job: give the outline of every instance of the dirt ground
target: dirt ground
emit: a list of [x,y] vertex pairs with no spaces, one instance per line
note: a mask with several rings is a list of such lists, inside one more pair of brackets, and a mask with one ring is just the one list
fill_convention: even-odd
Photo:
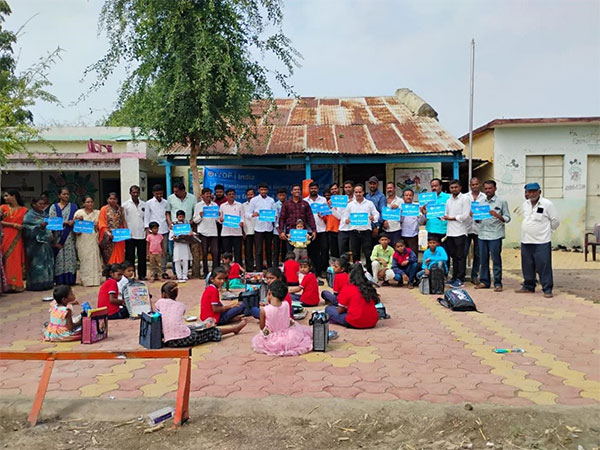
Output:
[[142,414],[169,405],[169,401],[81,400],[48,400],[44,406],[42,420],[35,428],[25,428],[25,421],[30,401],[4,399],[0,405],[0,448],[40,450],[53,449],[221,449],[343,449],[437,449],[442,450],[465,449],[564,449],[589,450],[600,447],[600,407],[506,407],[495,405],[444,405],[421,402],[380,402],[353,400],[288,399],[282,396],[258,400],[201,399],[191,405],[191,420],[179,430],[173,430],[169,421],[160,429],[150,433],[145,422],[139,419]]
[[[556,292],[563,291],[587,299],[592,300],[596,302],[600,302],[600,271],[596,269],[581,270],[559,269],[553,269],[554,289]],[[521,276],[521,271],[512,270],[511,273],[517,276]]]

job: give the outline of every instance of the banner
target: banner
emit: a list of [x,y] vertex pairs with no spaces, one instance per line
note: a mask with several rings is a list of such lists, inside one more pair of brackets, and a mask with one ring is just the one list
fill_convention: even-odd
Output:
[[[283,167],[279,169],[251,168],[218,168],[204,167],[204,181],[203,186],[214,190],[215,185],[222,184],[226,189],[231,188],[235,189],[236,193],[236,200],[242,203],[246,201],[245,191],[249,188],[253,188],[257,191],[259,183],[264,182],[269,185],[269,196],[275,199],[278,188],[285,188],[289,198],[292,184],[301,184],[305,176],[304,170],[287,170]],[[333,182],[333,174],[332,169],[319,169],[311,171],[312,179],[319,184],[321,195],[325,188]]]

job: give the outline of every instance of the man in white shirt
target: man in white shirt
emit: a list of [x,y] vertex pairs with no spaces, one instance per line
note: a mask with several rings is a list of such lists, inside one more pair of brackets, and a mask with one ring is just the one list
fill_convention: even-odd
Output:
[[313,181],[309,185],[309,196],[303,199],[309,204],[313,210],[313,215],[316,227],[316,239],[309,244],[307,249],[309,258],[312,262],[316,270],[316,275],[320,277],[325,277],[325,272],[329,264],[329,251],[326,230],[326,224],[321,213],[315,213],[313,205],[327,205],[326,199],[319,195],[319,184]]
[[[471,210],[469,219],[467,221],[467,237],[465,247],[465,261],[467,261],[472,242],[473,253],[473,257],[471,273],[471,283],[475,285],[480,284],[478,279],[480,264],[480,259],[478,233],[480,224],[472,219],[473,214]],[[483,204],[487,197],[481,190],[480,181],[476,176],[470,179],[470,191],[467,195],[472,205],[474,203]]]
[[[333,215],[340,221],[338,232],[338,244],[340,257],[351,250],[351,238],[352,234],[349,226],[344,219],[344,213],[347,207],[343,208],[339,207],[333,207],[332,210]],[[350,180],[346,180],[343,184],[344,195],[348,196],[349,203],[354,199],[354,181]]]
[[212,261],[212,269],[216,268],[220,264],[219,259],[217,224],[218,218],[204,217],[204,207],[215,207],[218,211],[219,206],[212,200],[212,191],[209,187],[202,190],[202,200],[196,204],[194,212],[193,220],[197,225],[197,232],[199,233],[202,244],[202,253],[203,273],[201,277],[204,278],[209,274],[208,265],[208,255],[210,251]]
[[451,181],[449,186],[451,194],[446,203],[445,208],[445,214],[442,219],[447,222],[447,226],[445,246],[448,257],[452,259],[453,275],[448,284],[455,288],[463,286],[466,273],[466,262],[464,249],[466,244],[468,219],[470,218],[470,213],[471,203],[467,195],[462,194],[460,181],[455,179]]
[[242,204],[243,217],[247,219],[244,220],[244,242],[245,264],[245,270],[248,272],[254,272],[254,261],[255,241],[254,237],[255,231],[256,218],[246,218],[246,215],[250,201],[254,198],[256,194],[254,188],[248,188],[246,191],[246,197],[247,201]]
[[[349,226],[351,233],[351,242],[352,254],[354,262],[360,262],[361,258],[361,249],[365,256],[366,262],[366,267],[369,272],[372,272],[370,256],[372,252],[372,224],[378,222],[380,216],[378,211],[373,203],[364,197],[364,186],[361,184],[356,184],[354,188],[354,199],[349,203],[344,212],[342,221]],[[357,213],[367,213],[368,221],[366,225],[356,225],[351,222],[351,215]]]
[[226,192],[226,197],[227,201],[220,206],[220,222],[223,223],[225,215],[240,216],[240,222],[239,227],[236,228],[223,225],[221,235],[223,246],[221,253],[229,252],[234,255],[234,261],[241,265],[242,263],[242,243],[244,220],[241,204],[235,200],[236,194],[234,189],[229,188]]
[[153,197],[146,202],[146,210],[144,216],[144,225],[147,235],[149,232],[149,223],[155,222],[159,224],[159,228],[158,233],[163,236],[162,245],[162,255],[161,262],[163,279],[168,279],[169,277],[166,271],[166,267],[168,259],[168,243],[169,229],[166,218],[167,204],[168,203],[163,197],[164,190],[160,184],[156,184],[152,188]]
[[138,262],[137,275],[140,279],[145,280],[147,271],[146,266],[146,246],[145,218],[146,202],[139,200],[140,192],[140,187],[136,185],[132,185],[129,190],[131,198],[122,205],[124,212],[126,222],[131,233],[131,239],[126,241],[125,259],[135,266],[135,258],[137,253]]
[[521,209],[523,216],[523,221],[521,227],[521,249],[522,269],[524,281],[517,293],[531,293],[535,291],[536,283],[536,271],[539,276],[545,298],[553,298],[553,279],[551,257],[551,236],[560,224],[556,208],[550,200],[541,197],[540,185],[536,182],[526,184],[525,188],[527,199],[522,205]]
[[[390,244],[393,248],[395,244],[401,237],[401,220],[383,220],[382,223],[383,228],[390,240]],[[396,187],[394,182],[387,182],[386,187],[386,206],[394,210],[398,210],[403,203],[403,199],[399,198],[396,194]]]
[[[262,272],[264,263],[263,256],[263,243],[264,245],[264,253],[268,267],[272,267],[272,254],[273,222],[263,222],[258,219],[255,225],[256,264],[256,270]],[[268,192],[268,185],[265,183],[260,183],[258,187],[259,195],[253,198],[250,202],[245,217],[246,219],[259,218],[259,210],[275,210],[274,201],[272,198],[267,196]]]

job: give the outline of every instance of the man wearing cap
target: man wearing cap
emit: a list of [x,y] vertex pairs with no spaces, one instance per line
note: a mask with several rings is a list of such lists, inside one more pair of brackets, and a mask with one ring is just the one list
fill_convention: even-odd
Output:
[[373,176],[368,179],[369,193],[365,197],[366,199],[371,201],[375,206],[379,214],[379,218],[378,221],[373,223],[373,227],[372,231],[373,237],[373,245],[376,245],[378,242],[378,233],[383,223],[381,217],[383,209],[387,204],[386,197],[382,192],[378,190],[379,184],[379,179],[375,176]]
[[551,201],[542,197],[540,186],[536,181],[525,185],[527,199],[522,205],[521,209],[523,216],[523,221],[521,227],[521,255],[522,269],[524,281],[521,288],[515,291],[519,293],[534,293],[536,284],[536,271],[539,275],[545,298],[552,298],[553,280],[551,258],[551,235],[558,227],[560,223],[556,209]]

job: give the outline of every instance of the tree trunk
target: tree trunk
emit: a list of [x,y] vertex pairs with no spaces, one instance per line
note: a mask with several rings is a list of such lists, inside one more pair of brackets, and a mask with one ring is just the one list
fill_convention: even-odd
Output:
[[200,146],[196,141],[192,141],[190,148],[190,169],[192,173],[193,192],[196,199],[199,200],[201,196],[201,191],[200,186],[199,175],[197,165],[197,159],[200,152]]

